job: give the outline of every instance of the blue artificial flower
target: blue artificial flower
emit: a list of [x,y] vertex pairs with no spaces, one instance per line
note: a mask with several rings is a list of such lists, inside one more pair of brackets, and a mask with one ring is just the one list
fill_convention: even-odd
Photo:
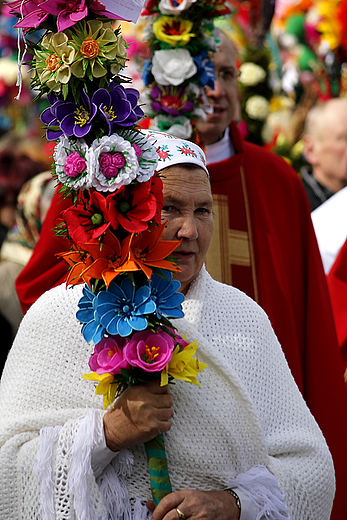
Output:
[[[55,93],[51,93],[47,95],[50,106],[44,110],[41,114],[40,118],[43,123],[48,127],[46,134],[47,140],[55,140],[59,138],[59,137],[63,135],[63,131],[59,129],[59,123],[57,117],[57,107],[64,103],[63,101],[58,99],[58,97]],[[56,127],[57,128],[53,130],[49,127]]]
[[174,318],[180,318],[184,316],[181,305],[184,300],[184,294],[177,292],[181,286],[180,282],[172,279],[172,274],[170,271],[160,270],[164,277],[162,277],[154,273],[153,272],[149,284],[151,291],[151,297],[156,305],[156,312],[159,319],[163,316]]
[[216,78],[214,71],[214,65],[212,61],[208,57],[207,49],[203,49],[198,55],[194,57],[194,61],[197,66],[198,70],[199,78],[201,86],[208,86],[212,89],[214,89],[214,83]]
[[108,288],[104,291],[99,292],[95,309],[100,318],[100,321],[102,325],[110,335],[119,335],[123,337],[129,336],[133,330],[138,331],[144,330],[148,327],[148,322],[144,315],[155,313],[156,307],[154,301],[150,299],[151,293],[150,289],[147,285],[141,287],[136,291],[133,283],[130,278],[125,278],[119,287],[115,281],[111,282]]
[[148,86],[153,83],[154,79],[154,77],[151,71],[152,71],[152,59],[150,58],[146,60],[145,61],[143,65],[142,75],[142,79],[144,83],[145,86]]
[[103,337],[105,333],[105,328],[101,325],[99,317],[95,311],[96,295],[90,289],[86,284],[83,290],[83,295],[78,304],[79,309],[76,314],[77,319],[83,324],[82,328],[82,332],[84,339],[88,342],[92,340],[95,344],[99,343]]

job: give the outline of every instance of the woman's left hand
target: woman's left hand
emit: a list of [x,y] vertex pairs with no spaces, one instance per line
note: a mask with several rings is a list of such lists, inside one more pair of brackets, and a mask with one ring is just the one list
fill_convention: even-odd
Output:
[[[183,520],[187,519],[194,520],[239,520],[240,512],[236,504],[235,497],[224,491],[200,491],[187,489],[174,492],[169,494],[162,499],[155,509],[152,501],[147,502],[147,506],[153,513],[152,520]],[[184,514],[181,517],[180,513]]]

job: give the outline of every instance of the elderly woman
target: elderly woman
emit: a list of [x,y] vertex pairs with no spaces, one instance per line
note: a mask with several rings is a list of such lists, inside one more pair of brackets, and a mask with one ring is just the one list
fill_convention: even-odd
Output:
[[[79,285],[68,291],[63,284],[44,294],[30,309],[23,321],[5,367],[1,383],[0,476],[0,509],[7,518],[107,519],[160,520],[288,519],[303,520],[329,520],[334,492],[334,472],[331,457],[322,434],[306,406],[295,384],[267,317],[257,304],[238,290],[214,281],[205,270],[204,262],[213,231],[213,201],[203,152],[195,145],[161,134],[155,136],[163,185],[162,218],[167,222],[164,239],[181,241],[173,254],[182,270],[175,274],[185,298],[183,305],[185,317],[174,321],[178,331],[188,341],[198,340],[199,360],[209,366],[198,376],[202,388],[179,381],[174,385],[160,386],[157,381],[130,387],[104,412],[91,384],[79,377],[86,369],[92,348],[82,337],[75,313],[82,292]],[[143,442],[165,433],[165,444],[173,492],[164,497],[155,509],[151,501],[148,469]]]

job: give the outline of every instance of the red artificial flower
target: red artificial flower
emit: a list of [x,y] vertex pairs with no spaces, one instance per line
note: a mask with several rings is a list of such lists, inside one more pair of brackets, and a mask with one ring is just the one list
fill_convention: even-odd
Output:
[[107,208],[107,202],[104,196],[100,193],[96,191],[90,191],[90,200],[87,208],[81,203],[74,207],[68,208],[62,213],[62,217],[67,226],[70,237],[77,246],[83,247],[84,244],[91,242],[97,239],[109,228],[110,224]]
[[161,218],[161,212],[163,204],[162,185],[162,181],[159,176],[155,175],[148,181],[130,186],[123,186],[116,192],[107,196],[108,216],[113,228],[116,229],[120,226],[131,233],[138,233],[146,230],[150,221],[160,224]]

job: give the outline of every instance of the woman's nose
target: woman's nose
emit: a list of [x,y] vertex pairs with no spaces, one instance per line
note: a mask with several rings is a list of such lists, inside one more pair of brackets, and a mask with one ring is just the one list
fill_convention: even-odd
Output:
[[198,238],[198,231],[194,216],[192,215],[185,215],[187,216],[182,216],[181,219],[180,225],[177,233],[177,237],[180,239],[184,238],[190,240],[194,240]]

